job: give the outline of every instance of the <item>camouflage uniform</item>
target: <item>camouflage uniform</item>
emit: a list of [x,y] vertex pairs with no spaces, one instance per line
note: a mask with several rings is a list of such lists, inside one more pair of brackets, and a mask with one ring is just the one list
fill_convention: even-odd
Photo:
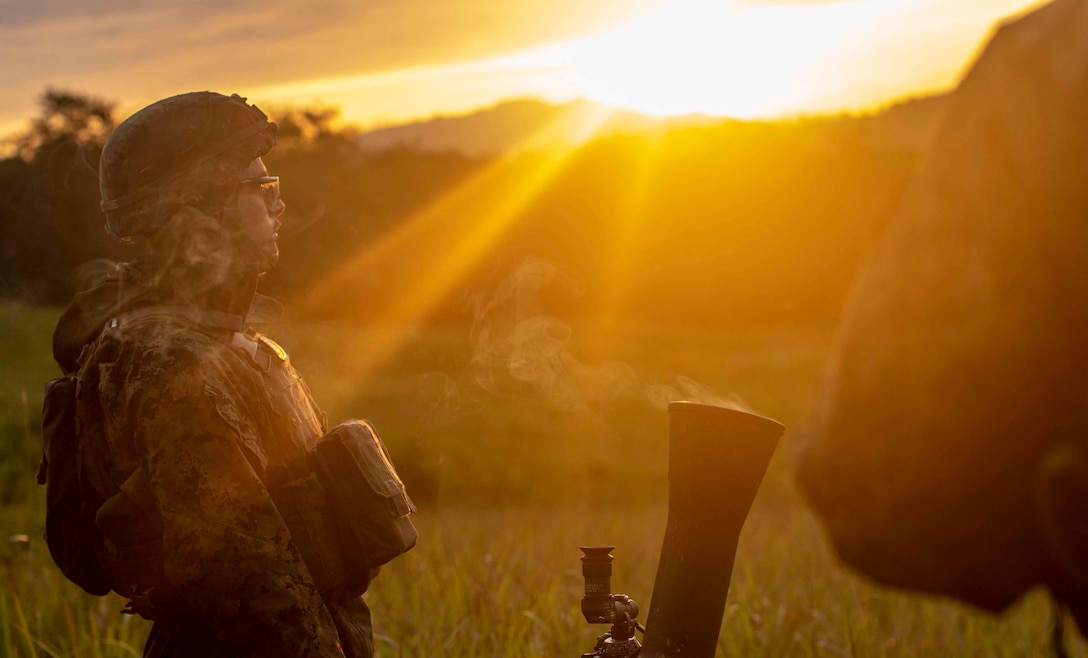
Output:
[[[372,656],[373,645],[369,611],[361,597],[331,601],[321,596],[269,492],[309,471],[306,453],[325,428],[323,419],[296,370],[269,345],[256,341],[253,331],[236,332],[254,295],[256,275],[240,277],[234,290],[213,307],[178,309],[170,295],[141,286],[138,268],[125,267],[106,284],[79,297],[57,327],[54,352],[65,369],[76,367],[71,358],[84,343],[90,346],[80,358],[79,414],[84,427],[82,472],[92,500],[112,502],[99,510],[97,522],[106,539],[100,550],[109,563],[116,590],[133,599],[133,609],[156,620],[144,656]],[[88,335],[105,324],[100,336],[88,344]]]

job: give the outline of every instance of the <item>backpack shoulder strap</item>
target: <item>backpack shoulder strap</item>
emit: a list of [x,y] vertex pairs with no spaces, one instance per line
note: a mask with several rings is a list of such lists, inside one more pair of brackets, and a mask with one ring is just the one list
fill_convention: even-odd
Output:
[[106,329],[111,329],[152,317],[164,317],[179,318],[199,326],[236,332],[243,331],[245,321],[243,316],[207,309],[166,305],[154,305],[139,308],[125,312],[109,320],[106,324]]

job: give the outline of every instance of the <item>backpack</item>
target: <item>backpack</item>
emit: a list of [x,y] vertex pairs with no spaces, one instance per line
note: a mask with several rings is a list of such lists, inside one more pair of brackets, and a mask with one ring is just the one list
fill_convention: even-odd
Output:
[[[80,437],[87,429],[80,420],[77,409],[81,386],[79,375],[86,357],[96,344],[104,326],[88,321],[65,320],[71,314],[77,319],[84,310],[74,302],[58,325],[57,333],[61,331],[61,325],[72,325],[82,330],[62,342],[83,344],[78,358],[72,358],[73,352],[61,353],[57,351],[57,334],[54,338],[54,356],[67,375],[46,382],[42,413],[42,456],[37,477],[38,484],[46,486],[46,525],[44,537],[52,558],[65,577],[92,595],[101,596],[117,589],[109,565],[104,536],[96,520],[96,516],[105,503],[83,480],[83,447]],[[119,317],[137,317],[162,314],[193,318],[194,312],[173,307],[143,307],[112,318],[105,324],[116,326]],[[217,314],[206,313],[216,318],[203,323],[222,321]]]
[[43,453],[37,478],[38,484],[46,486],[46,518],[45,539],[52,558],[65,576],[91,595],[102,596],[112,589],[110,576],[103,566],[102,551],[102,536],[94,523],[98,506],[93,503],[81,477],[82,451],[79,439],[80,429],[76,411],[76,401],[79,390],[78,375],[73,373],[48,381],[45,386],[42,414]]

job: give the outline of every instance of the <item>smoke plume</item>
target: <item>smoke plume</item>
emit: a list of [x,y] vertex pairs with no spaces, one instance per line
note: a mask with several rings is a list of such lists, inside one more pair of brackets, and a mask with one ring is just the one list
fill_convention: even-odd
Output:
[[747,410],[746,405],[736,396],[723,397],[690,378],[680,376],[671,384],[644,381],[634,367],[621,363],[587,364],[578,359],[570,350],[573,333],[571,327],[544,310],[541,298],[545,292],[570,300],[583,294],[584,286],[579,276],[571,269],[540,258],[532,257],[526,260],[492,290],[478,293],[469,301],[474,317],[471,339],[473,348],[472,371],[478,385],[492,394],[503,396],[532,395],[564,411],[599,412],[621,397],[635,397],[663,410],[671,401],[688,400]]

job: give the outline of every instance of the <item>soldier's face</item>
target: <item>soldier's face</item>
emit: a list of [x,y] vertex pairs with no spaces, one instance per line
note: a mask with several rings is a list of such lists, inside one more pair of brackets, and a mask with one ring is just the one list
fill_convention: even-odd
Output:
[[[258,188],[250,185],[241,185],[236,193],[236,201],[240,218],[240,229],[245,237],[255,249],[264,270],[269,269],[276,264],[279,254],[277,242],[278,236],[277,232],[281,225],[279,218],[285,210],[285,204],[278,198],[271,207]],[[242,175],[240,180],[251,180],[269,176],[266,167],[261,158],[254,159]]]

